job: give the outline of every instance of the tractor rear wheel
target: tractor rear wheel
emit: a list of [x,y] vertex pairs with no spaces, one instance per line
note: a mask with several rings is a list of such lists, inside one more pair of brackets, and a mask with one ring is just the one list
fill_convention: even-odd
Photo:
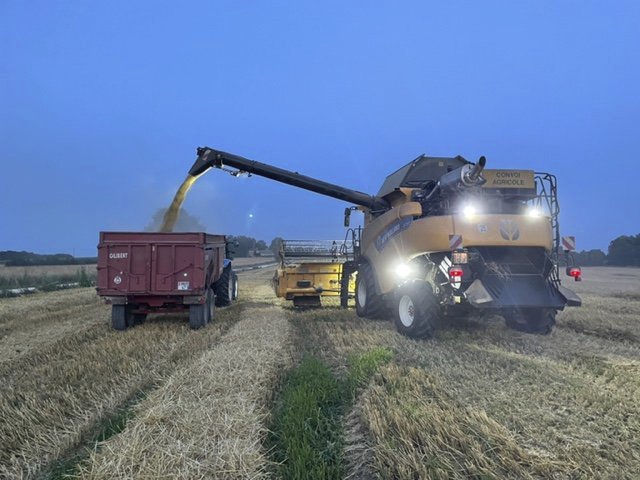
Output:
[[423,338],[432,336],[433,333],[442,314],[441,308],[431,286],[426,282],[415,280],[402,285],[397,291],[396,296],[396,309],[395,324],[398,331],[404,335],[413,338]]
[[376,294],[375,287],[375,279],[373,269],[369,263],[365,262],[359,268],[356,280],[356,312],[359,317],[377,318],[381,317],[384,313],[385,308],[383,299],[380,295]]
[[221,276],[216,283],[216,298],[215,305],[221,307],[230,305],[232,303],[234,291],[233,273],[231,269],[231,265],[224,268]]
[[553,309],[543,308],[524,308],[526,309],[514,310],[502,313],[505,320],[505,322],[508,327],[521,332],[546,335],[552,332],[556,322],[556,315],[557,311]]
[[233,285],[232,292],[232,299],[233,301],[237,300],[238,296],[238,277],[236,273],[232,271],[232,281]]

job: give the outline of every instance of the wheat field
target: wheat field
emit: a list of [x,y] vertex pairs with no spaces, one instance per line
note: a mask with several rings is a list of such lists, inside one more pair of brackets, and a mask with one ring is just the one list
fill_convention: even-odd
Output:
[[240,273],[240,301],[231,307],[217,310],[215,322],[200,331],[189,330],[185,315],[152,316],[145,324],[123,332],[110,330],[108,309],[90,288],[36,294],[25,298],[0,299],[0,478],[278,478],[268,438],[285,375],[307,354],[324,361],[338,379],[347,377],[353,357],[380,347],[394,353],[392,360],[379,368],[340,414],[344,478],[558,478],[638,478],[640,455],[640,269],[584,268],[585,281],[571,285],[582,295],[585,306],[560,313],[556,330],[549,336],[528,335],[507,329],[500,317],[457,320],[436,333],[433,339],[418,341],[399,336],[389,322],[359,319],[353,309],[342,310],[331,304],[321,309],[300,311],[275,298],[270,287],[271,270]]

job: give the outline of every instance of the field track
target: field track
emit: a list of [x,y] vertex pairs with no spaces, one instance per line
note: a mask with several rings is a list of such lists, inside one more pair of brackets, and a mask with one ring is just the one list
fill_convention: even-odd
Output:
[[109,328],[109,308],[98,300],[93,289],[68,290],[0,300],[0,478],[61,477],[61,472],[85,478],[266,478],[275,475],[265,440],[284,374],[306,354],[321,359],[340,378],[346,375],[353,357],[381,347],[393,351],[393,361],[381,366],[344,415],[344,472],[354,478],[636,478],[640,468],[640,269],[585,268],[585,282],[570,285],[581,293],[585,306],[560,313],[556,330],[546,338],[507,330],[501,318],[457,320],[426,341],[414,341],[398,335],[389,322],[358,319],[353,309],[341,310],[332,305],[316,310],[298,311],[273,296],[269,284],[271,269],[240,273],[241,301],[228,309],[217,309],[215,322],[201,331],[190,331],[183,316],[157,316],[124,333]]

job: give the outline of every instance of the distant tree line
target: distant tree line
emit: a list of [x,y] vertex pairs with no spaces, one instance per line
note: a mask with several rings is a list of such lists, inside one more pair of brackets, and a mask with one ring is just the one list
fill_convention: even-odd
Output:
[[262,240],[258,240],[252,237],[242,236],[227,236],[228,246],[229,244],[228,251],[232,257],[246,257],[267,251],[268,249],[266,242]]
[[627,236],[625,235],[618,237],[611,242],[608,248],[608,254],[599,249],[576,252],[574,256],[577,265],[586,266],[602,266],[606,265],[617,266],[640,266],[640,234],[633,236]]
[[624,265],[640,266],[640,234],[633,236],[621,236],[617,238],[610,243],[607,258],[607,263],[610,265],[615,265],[626,266]]
[[77,257],[67,254],[36,254],[31,252],[21,251],[0,251],[0,263],[9,266],[40,266],[63,265],[81,265],[97,263],[97,257]]
[[[583,266],[640,266],[640,234],[628,236],[621,236],[611,241],[606,254],[600,249],[585,250],[574,253],[576,264]],[[74,265],[92,264],[97,263],[97,257],[77,257],[67,254],[55,254],[45,255],[22,251],[0,251],[0,263],[9,266]],[[268,252],[277,256],[283,239],[279,237],[274,238],[268,246],[265,241],[245,236],[228,236],[229,245],[228,252],[232,257],[245,257]]]

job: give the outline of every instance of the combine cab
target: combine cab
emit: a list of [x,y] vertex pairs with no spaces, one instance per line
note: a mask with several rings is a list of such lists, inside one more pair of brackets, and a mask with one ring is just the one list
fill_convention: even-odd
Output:
[[354,247],[353,242],[300,240],[283,240],[279,251],[280,265],[275,274],[273,281],[275,291],[277,296],[292,301],[295,307],[321,307],[321,297],[333,297],[340,296],[343,303],[348,302],[348,298],[353,297],[355,289],[355,276],[353,272]]

